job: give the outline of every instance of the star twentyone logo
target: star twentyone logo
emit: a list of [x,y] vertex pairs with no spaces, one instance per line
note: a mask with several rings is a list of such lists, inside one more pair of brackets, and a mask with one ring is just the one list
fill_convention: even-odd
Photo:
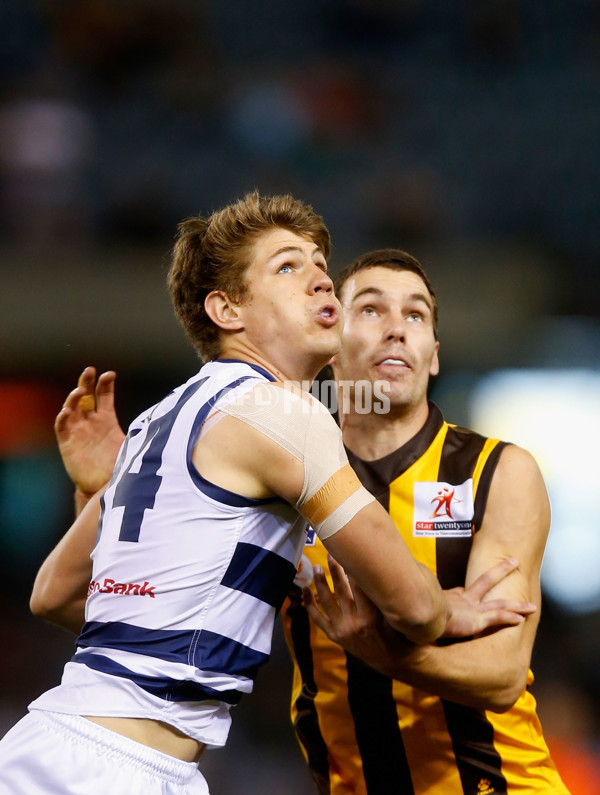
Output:
[[437,504],[430,518],[437,518],[442,510],[444,510],[446,515],[452,519],[454,519],[451,508],[452,508],[452,501],[455,495],[455,489],[451,489],[448,487],[444,486],[430,502]]
[[418,482],[414,484],[413,537],[469,537],[472,532],[472,523],[474,515],[473,492],[473,482],[470,478],[461,484],[451,484],[443,482]]

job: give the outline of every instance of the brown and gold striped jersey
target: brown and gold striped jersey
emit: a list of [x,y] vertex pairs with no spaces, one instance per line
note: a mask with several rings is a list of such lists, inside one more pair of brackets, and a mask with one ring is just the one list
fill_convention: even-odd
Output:
[[[548,752],[529,687],[534,677],[529,671],[527,687],[513,708],[501,715],[455,704],[380,674],[347,653],[310,622],[296,585],[282,609],[285,634],[295,664],[291,715],[297,735],[320,795],[568,795]],[[400,449],[379,460],[366,462],[349,453],[350,462],[364,485],[387,509],[414,556],[437,574],[443,589],[463,585],[473,534],[480,528],[492,477],[504,443],[446,423],[437,407],[431,404],[428,420],[419,433]],[[319,563],[327,573],[327,553],[320,541],[310,532],[296,582],[310,582],[312,566]]]

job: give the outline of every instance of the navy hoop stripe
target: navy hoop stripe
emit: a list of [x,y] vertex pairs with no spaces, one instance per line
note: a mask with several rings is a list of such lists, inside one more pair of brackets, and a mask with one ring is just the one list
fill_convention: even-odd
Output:
[[241,700],[242,695],[239,691],[233,690],[224,691],[211,688],[205,685],[187,680],[180,681],[166,677],[147,676],[132,671],[110,659],[99,654],[88,652],[83,652],[72,658],[71,662],[82,664],[96,671],[131,680],[139,687],[157,697],[167,701],[178,702],[216,700],[235,705]]
[[197,635],[190,655],[192,663],[203,670],[214,672],[222,672],[232,675],[245,677],[253,680],[256,676],[257,669],[269,659],[270,655],[251,648],[235,640],[207,630],[201,630]]
[[291,562],[268,550],[255,545],[239,541],[237,545],[227,570],[222,580],[223,585],[250,595],[270,605],[278,610],[281,606],[295,575],[295,567]]
[[167,661],[188,664],[188,654],[195,634],[194,630],[158,630],[141,627],[122,622],[113,622],[107,623],[95,621],[85,623],[77,642],[77,647],[102,647],[118,649],[128,652],[156,657]]
[[[83,648],[100,647],[115,649],[136,654],[141,654],[172,662],[191,665],[203,670],[229,674],[254,679],[258,667],[268,660],[269,655],[246,646],[235,640],[207,630],[158,630],[145,628],[121,622],[86,622],[76,645]],[[81,653],[72,657],[73,661],[80,661]]]

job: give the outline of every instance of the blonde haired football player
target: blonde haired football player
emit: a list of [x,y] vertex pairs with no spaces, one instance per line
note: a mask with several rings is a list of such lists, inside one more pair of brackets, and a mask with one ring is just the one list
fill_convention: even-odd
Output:
[[[175,309],[194,345],[207,360],[199,372],[133,421],[122,446],[109,484],[91,497],[68,532],[41,567],[32,593],[32,610],[80,631],[75,654],[65,667],[61,684],[32,702],[29,713],[0,743],[0,786],[12,794],[69,793],[75,780],[84,791],[111,790],[132,793],[207,793],[207,786],[196,765],[205,747],[225,745],[233,707],[251,689],[257,669],[268,660],[274,618],[293,579],[310,521],[329,549],[398,630],[417,643],[428,643],[443,634],[463,636],[500,623],[520,622],[531,606],[520,601],[480,602],[481,590],[443,592],[429,570],[414,560],[383,508],[372,498],[349,467],[337,425],[324,408],[289,384],[310,380],[339,347],[342,315],[327,270],[329,233],[312,209],[288,197],[267,198],[252,194],[205,219],[193,219],[181,225],[169,279]],[[88,392],[84,386],[72,393],[58,422],[59,430],[86,420],[78,402]],[[507,559],[494,568],[493,581],[502,579],[516,564]]]

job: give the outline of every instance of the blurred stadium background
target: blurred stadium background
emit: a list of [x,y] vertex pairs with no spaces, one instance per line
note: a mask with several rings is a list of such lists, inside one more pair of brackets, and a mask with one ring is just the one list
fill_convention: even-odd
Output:
[[[0,18],[0,610],[5,650],[0,659],[0,735],[24,713],[28,701],[57,681],[74,638],[28,616],[28,596],[35,571],[71,520],[71,491],[56,451],[51,422],[85,364],[119,371],[117,409],[124,424],[198,366],[170,308],[164,280],[176,223],[190,214],[209,212],[256,187],[266,193],[290,191],[323,214],[333,236],[333,271],[370,247],[401,246],[419,257],[436,285],[441,306],[442,371],[431,392],[449,419],[522,444],[535,453],[547,479],[553,505],[553,529],[543,569],[544,611],[534,655],[535,690],[549,744],[574,795],[600,793],[600,192],[600,4],[591,0],[462,0],[306,0],[294,4],[273,0],[2,0]],[[272,664],[259,676],[256,693],[238,708],[228,749],[209,753],[203,766],[214,795],[273,793],[308,795],[314,791],[287,721],[290,669],[281,635],[277,631]]]

